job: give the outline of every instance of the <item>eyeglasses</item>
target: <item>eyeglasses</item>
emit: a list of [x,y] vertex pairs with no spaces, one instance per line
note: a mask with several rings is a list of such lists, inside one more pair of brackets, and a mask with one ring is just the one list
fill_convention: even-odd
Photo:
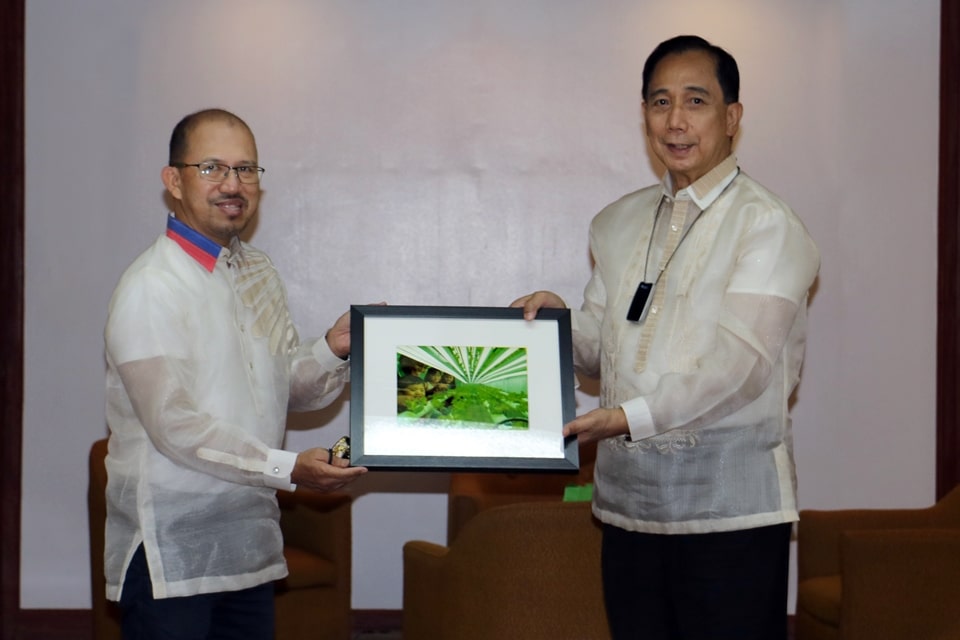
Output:
[[239,181],[245,184],[254,184],[258,183],[265,169],[261,167],[249,165],[233,166],[211,162],[203,162],[201,163],[171,163],[171,166],[180,168],[189,167],[194,167],[198,168],[200,177],[208,181],[216,183],[221,183],[227,180],[231,171],[235,172]]

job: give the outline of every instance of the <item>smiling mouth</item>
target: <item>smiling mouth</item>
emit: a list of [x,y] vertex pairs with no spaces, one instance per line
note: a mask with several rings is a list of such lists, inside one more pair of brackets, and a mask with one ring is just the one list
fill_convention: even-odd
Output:
[[231,216],[237,216],[241,214],[245,207],[246,203],[243,199],[233,198],[222,200],[214,203],[217,207],[225,213]]

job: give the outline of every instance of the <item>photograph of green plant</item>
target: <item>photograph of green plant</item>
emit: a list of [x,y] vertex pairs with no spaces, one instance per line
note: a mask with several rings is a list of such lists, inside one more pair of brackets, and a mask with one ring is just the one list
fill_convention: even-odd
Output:
[[398,346],[396,355],[397,373],[397,417],[405,421],[433,421],[444,426],[465,428],[526,430],[529,422],[527,352],[525,347],[431,346]]

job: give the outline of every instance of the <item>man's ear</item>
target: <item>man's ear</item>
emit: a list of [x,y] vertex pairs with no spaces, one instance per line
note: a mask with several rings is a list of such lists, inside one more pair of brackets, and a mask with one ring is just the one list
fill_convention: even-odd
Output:
[[182,200],[181,175],[180,170],[175,167],[167,165],[161,170],[161,178],[164,185],[174,199],[178,200]]
[[739,124],[741,120],[743,112],[743,105],[739,102],[727,104],[726,117],[726,133],[731,139],[735,137],[739,129]]

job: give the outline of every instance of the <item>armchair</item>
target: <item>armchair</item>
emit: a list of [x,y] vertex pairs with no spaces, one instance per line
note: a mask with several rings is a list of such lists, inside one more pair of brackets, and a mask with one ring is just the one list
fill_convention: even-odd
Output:
[[[351,513],[352,497],[342,494],[325,494],[299,489],[295,493],[277,492],[281,513],[280,522],[285,544],[284,552],[290,575],[276,583],[276,640],[348,640],[351,632],[351,553],[352,531]],[[89,475],[88,498],[91,568],[93,640],[120,640],[119,616],[115,604],[106,600],[104,569],[104,531],[106,515],[105,495],[106,473],[104,462],[107,451],[107,438],[94,442],[89,455]]]
[[496,638],[609,640],[602,593],[600,566],[601,530],[594,520],[588,502],[565,503],[558,500],[507,504],[482,510],[465,523],[448,548],[425,541],[411,541],[404,544],[403,640],[486,640]]
[[563,500],[565,488],[571,485],[584,485],[592,482],[596,451],[596,443],[582,446],[579,451],[580,465],[578,473],[518,473],[462,472],[452,473],[448,501],[448,517],[447,540],[450,545],[467,522],[481,511],[497,506],[515,503],[550,501],[558,502]]
[[866,509],[823,511],[805,510],[801,512],[798,528],[798,586],[796,620],[796,636],[798,640],[930,639],[941,640],[960,638],[960,487],[956,487],[934,506],[918,509]]

